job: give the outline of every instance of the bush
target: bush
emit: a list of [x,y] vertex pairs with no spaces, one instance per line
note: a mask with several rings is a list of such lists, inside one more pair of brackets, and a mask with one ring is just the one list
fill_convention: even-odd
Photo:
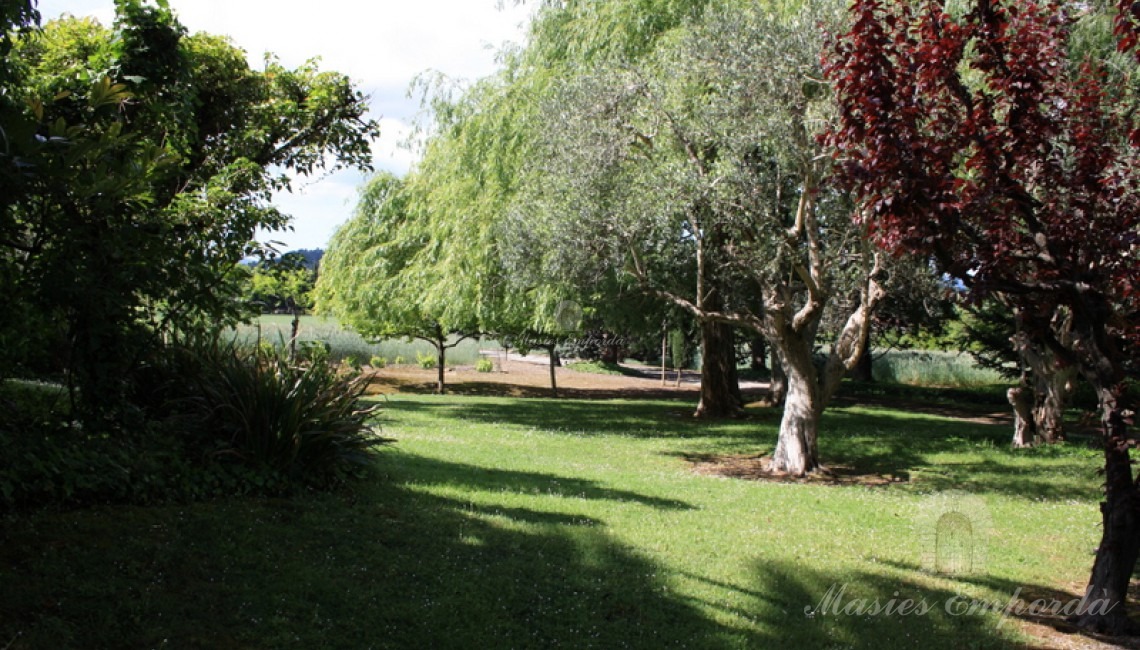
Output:
[[481,358],[476,362],[475,367],[476,371],[483,373],[488,373],[494,371],[494,363],[490,359],[486,358]]
[[363,362],[361,357],[356,354],[350,354],[343,358],[343,363],[357,372],[361,371],[363,367]]
[[417,352],[416,355],[417,362],[420,367],[424,369],[431,369],[436,367],[437,363],[436,355]]
[[360,401],[368,382],[357,375],[338,375],[327,361],[318,360],[294,365],[278,355],[266,356],[228,346],[209,352],[213,357],[207,367],[188,387],[191,394],[185,402],[188,414],[196,417],[201,424],[209,457],[220,460],[236,460],[248,466],[266,468],[293,480],[320,485],[338,481],[370,462],[373,449],[385,441],[374,432],[370,422],[378,406],[363,406]]
[[387,363],[387,359],[383,356],[373,355],[370,359],[369,365],[374,368],[378,369],[386,367]]
[[319,364],[327,364],[331,357],[331,347],[327,342],[319,341],[299,341],[297,347],[297,360],[302,363]]
[[396,356],[394,360],[394,362],[393,360],[394,365],[402,365],[406,364],[406,359],[402,356]]

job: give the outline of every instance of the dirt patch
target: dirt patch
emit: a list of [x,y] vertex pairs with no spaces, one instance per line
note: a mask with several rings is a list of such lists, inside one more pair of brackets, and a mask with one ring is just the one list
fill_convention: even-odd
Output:
[[[684,371],[678,385],[675,371],[668,371],[665,383],[661,381],[661,370],[647,367],[625,367],[626,374],[614,375],[580,372],[561,366],[556,371],[559,396],[583,399],[699,399],[700,377],[698,372]],[[446,391],[451,394],[522,397],[550,397],[552,393],[550,385],[549,366],[532,358],[526,359],[512,357],[500,363],[500,369],[492,372],[477,372],[473,366],[449,366],[445,372]],[[371,384],[369,392],[374,394],[402,392],[423,393],[436,392],[437,370],[402,364],[370,371]],[[766,394],[767,384],[755,382],[742,382],[742,390],[748,400],[759,400]]]
[[909,475],[898,475],[862,472],[852,467],[840,465],[832,465],[802,477],[789,474],[772,469],[772,457],[765,455],[735,455],[689,454],[682,457],[690,463],[692,471],[697,474],[739,479],[776,482],[849,486],[855,485],[879,487],[902,483],[909,480]]

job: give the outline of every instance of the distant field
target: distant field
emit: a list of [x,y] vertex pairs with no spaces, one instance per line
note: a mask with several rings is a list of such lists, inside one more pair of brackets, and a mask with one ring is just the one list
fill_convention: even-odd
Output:
[[[997,373],[977,366],[967,353],[918,350],[892,350],[876,354],[873,377],[880,382],[939,387],[974,387],[1009,383]],[[426,342],[391,339],[378,342],[367,341],[358,334],[343,328],[334,319],[320,316],[301,316],[299,341],[323,341],[329,344],[331,357],[340,360],[353,355],[365,362],[375,356],[383,357],[389,365],[399,358],[410,364],[415,363],[417,354],[434,354],[434,348]],[[237,332],[240,339],[246,341],[262,340],[280,346],[289,340],[292,317],[287,315],[263,315],[255,324],[240,327]],[[497,340],[464,340],[455,348],[448,351],[448,365],[473,365],[479,359],[479,349],[496,349],[501,346]]]
[[877,353],[873,365],[873,376],[878,381],[913,385],[947,387],[974,387],[1010,383],[997,372],[977,366],[972,357],[968,353],[963,353],[923,350],[892,350],[884,353]]
[[[389,365],[399,358],[410,364],[415,363],[417,353],[425,355],[435,355],[435,349],[427,342],[392,339],[376,342],[370,342],[354,332],[341,327],[334,318],[307,315],[300,318],[299,341],[322,341],[329,344],[332,358],[340,360],[353,355],[365,362],[375,356],[383,357]],[[237,334],[239,339],[245,341],[263,340],[278,346],[287,344],[291,331],[292,317],[288,315],[263,315],[254,324],[238,327]],[[468,339],[447,352],[449,365],[473,365],[478,358],[480,349],[499,347],[498,341],[489,340],[478,341]]]

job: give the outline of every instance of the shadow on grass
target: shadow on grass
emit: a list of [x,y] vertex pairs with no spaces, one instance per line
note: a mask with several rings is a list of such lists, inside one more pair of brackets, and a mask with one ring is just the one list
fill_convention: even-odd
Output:
[[391,400],[392,409],[436,417],[505,424],[557,433],[567,433],[583,436],[619,436],[637,438],[691,438],[724,437],[756,440],[764,437],[757,425],[762,424],[774,434],[779,415],[768,409],[754,411],[740,418],[730,420],[704,421],[693,417],[694,404],[687,400],[671,399],[646,400],[638,399],[590,400],[572,399],[546,399],[510,400],[461,399]]
[[[1079,444],[1011,451],[1006,426],[961,421],[893,409],[861,408],[830,408],[824,413],[820,435],[820,449],[824,464],[835,468],[845,484],[879,484],[893,488],[910,486],[929,491],[953,489],[969,492],[1002,494],[1030,498],[1093,500],[1099,496],[1086,479],[1100,466]],[[742,419],[706,422],[692,418],[685,401],[595,400],[508,400],[459,398],[392,401],[389,413],[406,412],[418,416],[511,425],[530,429],[582,436],[616,436],[677,442],[662,453],[691,460],[708,461],[711,453],[753,455],[774,450],[781,412],[772,408],[750,408]]]
[[[596,518],[517,507],[476,506],[466,499],[431,493],[422,486],[443,483],[490,489],[545,479],[530,474],[492,473],[489,478],[468,467],[393,454],[380,461],[379,471],[387,475],[355,494],[156,508],[113,508],[40,515],[4,522],[0,560],[0,635],[11,649],[130,647],[224,648],[318,647],[323,648],[726,648],[777,647],[927,648],[1008,647],[1008,640],[986,619],[932,614],[920,617],[806,616],[838,579],[850,584],[846,597],[890,599],[894,592],[923,594],[928,600],[945,600],[952,593],[869,573],[835,577],[822,567],[757,560],[737,585],[671,569],[618,542]],[[705,597],[709,589],[678,590],[677,580],[711,584],[717,591],[738,590],[734,598]],[[595,498],[625,498],[621,493],[603,491]]]
[[[513,507],[477,507],[466,500],[427,493],[422,484],[444,482],[490,489],[550,480],[532,474],[496,473],[486,476],[461,465],[393,457],[381,461],[380,471],[389,475],[356,495],[320,496],[294,501],[246,501],[177,507],[100,509],[6,521],[0,536],[0,637],[8,648],[176,647],[181,648],[596,648],[741,647],[748,639],[709,620],[694,606],[669,595],[661,567],[614,540],[600,521],[590,517]],[[594,498],[628,498],[632,495],[581,485]]]
[[752,564],[751,588],[739,591],[752,603],[750,608],[759,613],[763,628],[771,631],[763,639],[773,647],[832,648],[1000,648],[1017,647],[1011,641],[1020,621],[1049,624],[1053,621],[1026,613],[1024,608],[1011,607],[1008,616],[1002,614],[1018,598],[1054,597],[1066,603],[1074,596],[1037,585],[1020,585],[986,578],[964,581],[960,588],[945,585],[953,581],[924,573],[916,566],[893,565],[895,574],[862,571],[837,575],[821,567],[757,560]]
[[694,507],[682,500],[657,498],[629,491],[603,487],[590,480],[544,473],[497,469],[451,462],[412,454],[395,453],[388,456],[394,464],[398,464],[401,472],[414,476],[417,483],[424,484],[453,486],[462,489],[523,494],[544,495],[595,500],[608,500],[629,502],[660,509],[675,510],[688,510]]

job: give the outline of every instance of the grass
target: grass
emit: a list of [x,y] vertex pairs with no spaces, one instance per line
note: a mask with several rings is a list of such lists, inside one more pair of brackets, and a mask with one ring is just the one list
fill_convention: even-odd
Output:
[[977,366],[972,357],[968,353],[919,350],[891,350],[884,353],[877,353],[873,365],[873,376],[878,381],[903,384],[940,387],[976,387],[997,384],[1010,383],[997,372]]
[[[882,488],[751,482],[695,475],[685,458],[771,451],[779,413],[759,408],[742,420],[709,423],[692,420],[690,403],[665,401],[594,401],[397,395],[386,402],[384,434],[399,441],[383,453],[374,478],[353,492],[285,500],[243,500],[165,507],[46,512],[4,520],[0,532],[0,642],[16,648],[121,647],[235,648],[304,647],[329,648],[666,648],[1004,648],[1019,640],[1018,624],[995,615],[950,616],[943,607],[955,597],[1005,603],[1018,588],[1022,597],[1066,596],[1086,579],[1097,537],[1098,453],[1075,445],[1011,452],[1006,429],[885,408],[855,407],[828,410],[820,437],[825,462],[907,479]],[[978,498],[990,515],[984,571],[957,579],[923,570],[924,532],[914,527],[937,493],[953,488]],[[921,598],[935,607],[925,616],[808,615],[834,585],[846,585],[844,599]]]
[[[383,357],[390,363],[399,356],[411,363],[420,355],[430,355],[435,359],[435,348],[428,343],[416,340],[391,339],[378,342],[370,342],[355,332],[342,328],[334,319],[318,316],[307,315],[301,317],[298,341],[319,341],[329,344],[330,358],[338,361],[353,356],[365,362],[374,356]],[[263,315],[253,324],[240,327],[237,332],[238,338],[244,341],[254,341],[260,336],[261,340],[280,346],[285,345],[291,335],[292,315]],[[448,365],[474,365],[480,357],[479,350],[500,347],[496,341],[466,339],[457,346],[447,351]]]

